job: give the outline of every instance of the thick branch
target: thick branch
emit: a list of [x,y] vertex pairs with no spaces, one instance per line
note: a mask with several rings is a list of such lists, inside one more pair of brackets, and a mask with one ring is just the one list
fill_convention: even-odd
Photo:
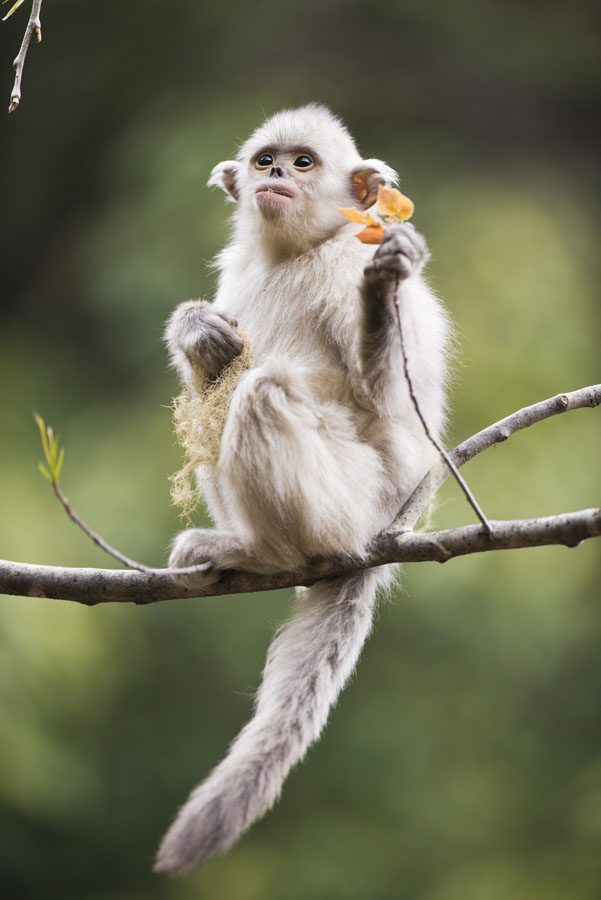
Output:
[[225,572],[221,580],[202,593],[193,594],[177,586],[168,575],[150,576],[134,571],[64,568],[0,561],[0,591],[23,596],[47,597],[73,601],[90,606],[106,602],[131,602],[142,605],[189,596],[211,596],[235,593],[244,593],[311,584],[318,580],[346,575],[358,570],[391,563],[432,561],[445,562],[454,557],[485,551],[558,544],[575,546],[585,539],[601,535],[601,509],[591,509],[538,519],[492,522],[493,532],[489,535],[480,524],[438,532],[418,534],[396,530],[381,532],[363,559],[310,559],[304,567],[296,571],[257,575],[240,572]]
[[[343,560],[315,558],[295,572],[256,575],[242,572],[225,572],[219,582],[198,596],[257,591],[311,584],[318,580],[348,574],[359,569],[399,562],[444,561],[459,556],[484,551],[558,544],[574,547],[583,540],[601,535],[601,509],[590,509],[538,519],[492,522],[493,530],[490,535],[479,525],[414,535],[411,529],[438,489],[449,476],[449,468],[442,462],[429,472],[406,503],[393,525],[375,538],[364,558]],[[25,596],[51,597],[92,605],[104,602],[130,602],[145,604],[193,595],[176,585],[167,574],[146,574],[130,571],[51,567],[0,560],[0,592]],[[595,385],[574,392],[554,397],[523,409],[477,433],[454,449],[450,455],[456,465],[460,466],[484,450],[504,440],[517,431],[562,412],[601,404],[601,385]]]

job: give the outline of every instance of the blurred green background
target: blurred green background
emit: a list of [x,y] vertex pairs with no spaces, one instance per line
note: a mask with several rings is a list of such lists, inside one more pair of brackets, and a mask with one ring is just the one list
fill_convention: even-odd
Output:
[[[63,1],[42,6],[43,44],[29,48],[19,112],[0,116],[1,242],[1,324],[0,555],[9,559],[79,566],[112,564],[68,522],[36,468],[40,453],[32,409],[55,426],[68,450],[62,485],[76,507],[106,538],[132,556],[160,566],[178,525],[166,477],[180,466],[167,407],[176,388],[161,342],[162,323],[180,299],[212,294],[213,280],[206,266],[228,233],[223,196],[204,187],[209,172],[268,112],[317,98],[343,116],[367,156],[380,156],[399,169],[431,248],[430,281],[446,299],[459,329],[450,445],[520,406],[600,380],[599,240],[596,12],[590,2],[491,0],[270,3],[133,0],[118,4]],[[3,597],[0,604],[0,894],[8,900],[502,900],[597,900],[601,895],[601,545],[590,541],[581,547],[515,551],[405,568],[401,589],[380,607],[375,634],[320,743],[289,779],[280,805],[227,856],[180,881],[151,875],[150,865],[159,837],[191,786],[216,763],[247,716],[271,633],[290,608],[289,592],[132,607],[81,608],[63,602]],[[539,425],[472,462],[464,472],[490,517],[540,516],[600,504],[600,413],[584,409]],[[0,100],[8,106],[15,56],[28,14],[28,4],[0,28]],[[436,522],[445,528],[473,520],[455,487],[446,486]]]

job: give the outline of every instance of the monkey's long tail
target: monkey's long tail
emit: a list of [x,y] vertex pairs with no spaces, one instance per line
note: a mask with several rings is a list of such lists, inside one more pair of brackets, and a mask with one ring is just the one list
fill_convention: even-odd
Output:
[[161,843],[155,867],[155,871],[184,872],[212,857],[226,852],[249,827],[269,810],[278,798],[286,776],[320,734],[326,722],[330,709],[353,670],[371,627],[377,585],[390,581],[389,569],[382,568],[362,572],[349,577],[320,582],[300,593],[296,610],[290,622],[282,628],[270,647],[256,703],[255,714],[236,738],[227,756],[192,793]]

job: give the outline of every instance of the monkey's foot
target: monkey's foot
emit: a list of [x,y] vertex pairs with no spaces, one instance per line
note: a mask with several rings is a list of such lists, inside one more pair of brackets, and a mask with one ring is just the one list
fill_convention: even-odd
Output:
[[419,272],[428,258],[428,252],[426,243],[422,235],[409,223],[390,226],[386,231],[384,239],[378,248],[371,263],[365,269],[365,276],[368,281],[390,281],[396,278],[405,279]]
[[226,569],[237,568],[241,561],[242,555],[238,539],[231,533],[205,529],[192,528],[179,533],[173,542],[169,560],[169,568],[186,568],[196,566],[202,567],[196,573],[172,575],[177,584],[190,590],[204,589],[218,581],[222,571]]

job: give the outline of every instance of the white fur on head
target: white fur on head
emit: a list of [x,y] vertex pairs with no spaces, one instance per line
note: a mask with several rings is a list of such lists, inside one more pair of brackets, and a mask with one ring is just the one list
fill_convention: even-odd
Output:
[[281,146],[298,144],[318,147],[326,144],[329,151],[336,155],[336,163],[338,167],[348,165],[350,169],[360,158],[351,134],[339,118],[323,105],[318,103],[311,103],[295,109],[285,109],[267,119],[240,148],[237,158],[241,162],[249,160],[258,151],[271,144]]

